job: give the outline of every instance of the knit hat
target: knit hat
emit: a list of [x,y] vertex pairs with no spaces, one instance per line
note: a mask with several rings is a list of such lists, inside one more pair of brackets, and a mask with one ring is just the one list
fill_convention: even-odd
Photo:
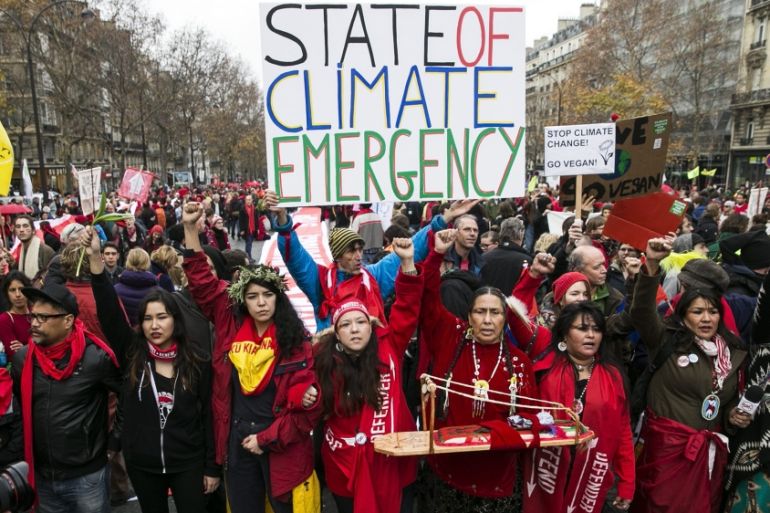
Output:
[[674,241],[672,245],[672,252],[677,253],[685,253],[694,249],[697,244],[705,243],[704,237],[696,233],[690,233],[678,236]]
[[329,244],[333,259],[336,260],[342,256],[352,243],[359,242],[364,246],[365,242],[364,240],[359,234],[352,230],[347,228],[333,228],[329,235]]
[[584,282],[586,286],[586,290],[590,292],[590,283],[585,275],[579,272],[568,272],[559,277],[553,284],[553,304],[559,304],[571,286],[579,282]]
[[223,221],[223,219],[221,216],[217,215],[213,215],[211,219],[210,224],[213,227],[219,221]]
[[679,282],[686,287],[704,289],[714,290],[723,295],[726,291],[730,282],[729,277],[725,270],[718,264],[708,259],[697,259],[689,261],[685,264],[678,276]]
[[150,234],[163,234],[163,230],[162,226],[158,225],[154,225],[149,231]]
[[722,253],[724,262],[729,263],[741,263],[752,270],[770,267],[770,238],[764,230],[752,230],[720,241],[720,249]]
[[369,316],[368,310],[364,304],[358,301],[352,300],[353,301],[348,301],[339,306],[334,312],[332,318],[332,324],[336,327],[337,322],[344,314],[355,311],[359,311],[367,316]]

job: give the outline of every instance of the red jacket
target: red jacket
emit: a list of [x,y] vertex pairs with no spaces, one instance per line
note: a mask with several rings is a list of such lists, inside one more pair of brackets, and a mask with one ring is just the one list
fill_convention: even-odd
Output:
[[[309,477],[313,470],[313,451],[310,433],[320,418],[319,400],[309,409],[301,408],[301,398],[308,387],[316,382],[313,366],[312,349],[310,343],[306,341],[300,349],[281,358],[279,365],[292,370],[281,374],[276,372],[273,377],[276,384],[276,397],[273,405],[274,421],[267,429],[257,434],[259,446],[269,449],[271,492],[274,497],[286,494]],[[212,275],[203,252],[197,252],[192,256],[185,256],[183,267],[188,278],[190,293],[201,310],[215,326],[215,343],[212,353],[213,380],[212,385],[212,400],[213,426],[217,463],[223,463],[227,450],[230,427],[232,395],[232,365],[227,355],[239,327],[226,292],[227,282],[219,280]]]
[[[493,451],[434,456],[427,458],[434,473],[454,488],[475,496],[494,498],[507,497],[513,493],[519,457],[517,451]],[[432,374],[443,379],[448,370],[468,326],[467,322],[455,317],[443,307],[439,293],[439,267],[444,255],[431,251],[423,265],[425,283],[422,306],[421,325],[421,350],[427,352],[433,362]],[[503,362],[496,373],[494,379],[488,378],[491,369],[498,357],[499,346],[478,344],[476,349],[483,376],[489,380],[490,389],[506,393],[509,386],[508,365],[512,363],[518,379],[518,395],[537,398],[537,387],[529,358],[519,349],[510,345],[509,350],[513,362]],[[472,417],[472,400],[452,394],[449,399],[446,419],[440,419],[440,410],[436,412],[436,427],[478,424],[483,421],[504,420],[509,416],[509,409],[505,406],[487,403],[482,417]],[[470,344],[465,344],[452,370],[452,383],[471,384],[474,376],[473,359]]]
[[[381,372],[380,391],[389,398],[377,413],[379,430],[373,427],[371,407],[366,407],[352,416],[342,416],[332,411],[326,422],[323,445],[321,450],[326,476],[327,485],[334,494],[353,498],[355,512],[376,513],[399,513],[402,490],[416,479],[416,459],[404,457],[396,458],[374,453],[372,441],[380,434],[395,432],[415,431],[416,427],[401,386],[403,356],[417,325],[422,291],[422,276],[409,276],[399,272],[396,279],[396,299],[391,309],[390,322],[387,327],[381,326],[376,329],[379,359],[385,366]],[[366,433],[368,442],[360,446],[354,442],[357,433]],[[331,390],[323,393],[336,393]]]

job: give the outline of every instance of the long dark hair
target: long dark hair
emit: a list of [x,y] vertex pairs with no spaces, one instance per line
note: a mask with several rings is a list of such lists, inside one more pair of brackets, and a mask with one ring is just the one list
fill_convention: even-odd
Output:
[[[271,284],[261,280],[255,279],[249,282],[244,288],[244,296],[246,295],[246,291],[251,284],[257,284],[273,292],[276,296],[276,303],[273,319],[276,329],[277,342],[281,354],[286,356],[301,346],[304,341],[309,337],[304,325],[290,301],[286,293],[279,290]],[[249,314],[245,302],[239,304],[238,311],[243,322],[250,322],[252,318]]]
[[598,361],[605,365],[615,369],[628,397],[629,385],[622,365],[608,344],[606,322],[603,312],[597,305],[590,301],[582,301],[567,305],[560,312],[552,329],[552,337],[549,351],[554,352],[557,358],[568,358],[567,352],[558,350],[558,344],[566,338],[574,322],[578,319],[585,324],[587,320],[593,321],[602,335],[602,340],[596,355]]
[[193,347],[188,339],[181,311],[178,305],[170,293],[162,289],[154,289],[146,295],[139,306],[138,313],[139,324],[136,329],[137,333],[134,345],[127,350],[128,372],[129,381],[132,387],[136,386],[146,366],[148,359],[147,341],[142,328],[143,320],[149,303],[158,302],[164,305],[165,309],[174,321],[174,329],[172,335],[177,344],[177,356],[174,362],[175,370],[181,381],[183,388],[190,391],[201,375],[201,365],[207,361],[207,357]]
[[334,331],[320,338],[315,353],[315,370],[321,389],[323,411],[325,416],[333,414],[340,416],[349,416],[357,412],[367,403],[378,412],[382,404],[379,392],[381,370],[387,367],[378,359],[378,342],[373,326],[369,342],[359,355],[352,356],[338,349],[342,347]]
[[695,339],[695,334],[683,323],[688,309],[693,302],[697,299],[702,299],[717,309],[720,315],[720,319],[717,328],[717,333],[722,336],[730,347],[735,348],[741,347],[741,341],[726,328],[724,321],[724,308],[721,300],[721,296],[711,289],[702,289],[689,287],[684,290],[675,308],[674,314],[666,320],[666,326],[682,335],[676,339],[679,342],[678,349],[685,349],[691,345]]
[[22,272],[18,270],[11,270],[4,278],[2,284],[2,298],[0,299],[0,303],[4,306],[6,310],[10,310],[11,306],[11,303],[8,297],[8,291],[13,281],[18,281],[22,283],[24,287],[31,287],[33,282]]

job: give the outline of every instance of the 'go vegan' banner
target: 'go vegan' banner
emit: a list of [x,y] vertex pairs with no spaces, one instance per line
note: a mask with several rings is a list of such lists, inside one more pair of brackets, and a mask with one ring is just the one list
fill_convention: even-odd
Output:
[[261,20],[268,180],[286,206],[333,204],[363,202],[502,197],[524,196],[525,72],[524,12],[520,7],[396,4],[274,4],[261,5]]

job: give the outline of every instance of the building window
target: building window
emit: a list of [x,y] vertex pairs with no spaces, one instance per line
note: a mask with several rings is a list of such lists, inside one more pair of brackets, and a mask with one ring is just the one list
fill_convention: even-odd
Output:
[[746,133],[745,137],[750,140],[753,139],[754,133],[754,121],[750,119],[747,123],[746,128]]
[[761,42],[764,40],[765,24],[766,22],[765,18],[760,18],[758,22],[758,24],[756,32],[757,36],[755,42]]

